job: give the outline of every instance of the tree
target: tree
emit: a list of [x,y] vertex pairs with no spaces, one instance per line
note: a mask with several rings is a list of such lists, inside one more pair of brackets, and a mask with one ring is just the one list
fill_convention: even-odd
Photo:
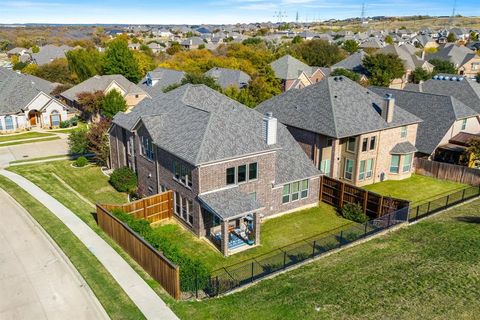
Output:
[[102,116],[108,119],[112,119],[118,112],[122,112],[126,111],[127,107],[126,101],[120,93],[116,90],[112,90],[106,94],[101,103],[101,111],[100,111]]
[[36,45],[35,45],[31,48],[33,54],[34,53],[39,53],[40,50],[38,46]]
[[172,56],[181,51],[183,51],[183,47],[177,42],[172,42],[169,48],[166,49],[166,53]]
[[343,49],[349,53],[352,54],[358,51],[359,47],[358,43],[354,40],[349,40],[351,39],[347,40],[343,43]]
[[477,72],[476,78],[475,76],[477,83],[480,83],[480,72],[478,74]]
[[468,143],[468,148],[467,146],[466,154],[468,157],[467,159],[474,161],[480,161],[480,140],[478,139],[471,139]]
[[385,38],[385,43],[390,44],[390,45],[394,43],[393,38],[389,35],[388,34]]
[[94,92],[82,92],[77,95],[77,99],[80,109],[83,112],[82,117],[85,119],[92,118],[95,122],[99,117],[100,111],[102,106],[104,97],[104,93],[98,90]]
[[23,72],[21,73],[34,75],[37,73],[38,69],[38,65],[37,65],[33,63],[28,63],[21,71]]
[[431,73],[430,73],[422,68],[421,67],[417,67],[412,73],[412,81],[415,83],[420,83],[420,81],[424,81],[428,80],[431,76]]
[[155,64],[151,56],[142,51],[134,51],[133,54],[139,69],[142,78],[143,77],[147,74],[147,73],[155,68]]
[[369,55],[365,56],[363,60],[363,64],[368,73],[370,77],[370,81],[372,85],[388,87],[392,80],[402,77],[405,73],[405,69],[402,61],[397,55],[391,54],[376,54],[374,55]]
[[264,42],[261,38],[255,37],[251,37],[253,38],[248,38],[242,41],[242,44],[245,45],[258,45],[264,43]]
[[456,35],[454,33],[450,32],[447,37],[447,42],[452,43],[456,42],[457,38],[456,40]]
[[454,64],[446,60],[436,59],[432,59],[428,62],[435,66],[434,67],[434,72],[435,74],[442,73],[453,74],[457,74],[457,70],[454,65]]
[[221,88],[217,83],[214,78],[207,76],[203,74],[193,73],[187,73],[181,82],[182,85],[190,83],[191,84],[203,84],[217,91],[222,92]]
[[90,48],[88,49],[80,49],[68,51],[66,55],[70,72],[74,73],[80,82],[84,81],[96,75],[101,75],[103,67],[103,55],[94,48]]
[[470,41],[478,41],[479,39],[479,33],[472,31],[470,33]]
[[68,61],[64,58],[60,58],[54,60],[50,63],[39,66],[37,71],[35,75],[43,79],[47,80],[51,82],[65,84],[70,84],[75,83],[75,78],[71,74],[68,68]]
[[85,127],[81,127],[74,129],[70,134],[68,138],[69,150],[70,154],[87,154],[89,151],[88,146],[87,135],[88,129]]
[[302,37],[297,35],[298,36],[295,36],[292,40],[292,44],[297,44],[303,42],[303,38]]
[[354,81],[359,82],[360,80],[360,75],[357,73],[353,72],[353,71],[342,68],[337,68],[330,73],[330,76],[344,76]]
[[58,98],[59,98],[61,93],[71,88],[74,85],[68,84],[59,84],[52,90],[50,94],[55,97]]
[[4,39],[0,40],[0,52],[2,51],[6,51],[10,45],[10,42],[7,40]]
[[313,40],[309,41],[306,41],[292,46],[292,53],[295,57],[300,59],[304,61],[309,65],[314,66],[324,67],[328,67],[340,61],[346,57],[346,54],[335,44],[330,44],[329,42],[322,40]]
[[110,120],[106,119],[101,119],[99,122],[92,124],[86,136],[88,143],[88,151],[95,154],[94,159],[97,163],[99,165],[103,166],[107,164],[109,153],[109,146],[108,129],[110,126]]
[[104,73],[108,75],[115,74],[120,74],[129,80],[135,83],[139,82],[142,77],[136,60],[132,52],[128,48],[128,42],[121,38],[117,38],[109,43],[106,50],[105,55],[105,62],[103,67]]

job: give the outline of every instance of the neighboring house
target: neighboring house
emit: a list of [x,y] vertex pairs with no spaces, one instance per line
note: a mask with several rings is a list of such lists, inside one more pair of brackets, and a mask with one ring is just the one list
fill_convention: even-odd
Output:
[[333,65],[329,68],[333,71],[336,69],[344,69],[352,71],[361,75],[361,79],[363,80],[367,80],[366,76],[367,72],[363,66],[363,60],[364,58],[367,54],[362,50],[352,54],[346,58],[337,63]]
[[470,36],[470,31],[464,28],[457,28],[457,27],[449,30],[449,33],[453,33],[454,34],[457,41],[461,41],[465,42],[469,40]]
[[48,94],[49,87],[43,82],[37,82],[35,77],[27,76],[4,68],[0,68],[0,132],[12,132],[19,131],[36,127],[46,128],[59,127],[61,121],[67,120],[70,116],[68,108],[59,101]]
[[438,48],[439,44],[431,37],[425,34],[420,34],[422,35],[417,35],[412,41],[412,43],[424,49]]
[[105,95],[112,90],[116,90],[121,93],[125,100],[129,109],[135,106],[146,97],[150,98],[150,95],[137,85],[131,82],[122,75],[105,75],[101,76],[94,76],[67,90],[61,93],[60,96],[65,99],[68,105],[77,108],[79,107],[78,96],[80,94],[86,92],[92,93],[98,91],[102,91]]
[[208,237],[226,256],[249,247],[246,243],[246,234],[238,229],[246,223],[254,236],[254,244],[258,245],[260,241],[260,217],[276,215],[303,208],[317,205],[320,182],[320,173],[312,164],[285,127],[271,115],[263,115],[203,85],[186,84],[161,96],[157,99],[145,100],[130,112],[117,114],[110,129],[110,156],[112,168],[129,167],[136,171],[138,178],[138,192],[142,195],[151,195],[168,190],[174,191],[174,211],[178,220],[200,237]]
[[437,52],[428,55],[427,60],[437,59],[444,60],[448,61],[454,64],[455,68],[457,68],[459,74],[469,77],[475,77],[480,71],[480,56],[470,49],[464,46],[459,46],[452,43],[448,43],[439,47]]
[[480,114],[480,84],[474,80],[469,79],[455,75],[437,75],[421,84],[409,86],[409,90],[436,94],[441,95],[450,95],[462,102],[476,112]]
[[27,54],[31,54],[31,51],[32,50],[21,47],[16,47],[12,49],[8,51],[7,50],[7,54],[8,58],[10,58],[14,56],[21,56]]
[[385,180],[400,180],[411,176],[413,155],[417,150],[415,146],[418,124],[422,120],[396,104],[395,97],[389,96],[380,96],[345,77],[329,77],[317,84],[298,90],[291,90],[262,103],[256,109],[261,112],[272,112],[289,130],[311,160],[325,175],[361,186]]
[[287,91],[293,88],[302,88],[318,82],[325,78],[329,73],[329,68],[312,67],[289,55],[286,55],[274,61],[270,65],[274,72],[277,79],[282,80],[282,90]]
[[[450,162],[457,164],[465,165],[471,168],[475,168],[480,169],[480,160],[477,160],[475,154],[468,151],[468,148],[473,141],[477,141],[480,142],[480,134],[473,134],[464,132],[460,132],[449,140],[449,144],[454,146],[456,152],[454,153],[449,150],[444,150],[446,151],[443,155],[447,160],[453,160]],[[453,154],[458,157],[459,161],[455,161],[455,157],[448,157]],[[442,156],[442,154],[438,155]]]
[[369,37],[371,38],[368,38],[364,41],[361,43],[359,47],[362,49],[380,49],[384,47],[382,41],[377,38],[373,37]]
[[147,45],[152,51],[152,53],[157,54],[166,50],[165,47],[164,47],[157,43],[153,42]]
[[475,111],[460,101],[446,93],[442,95],[376,87],[372,87],[371,90],[380,95],[390,94],[394,96],[396,101],[402,108],[415,115],[423,120],[418,127],[416,143],[416,148],[418,149],[417,156],[443,162],[458,163],[465,149],[457,146],[448,141],[461,132],[475,134],[480,133],[479,113]]
[[180,45],[186,49],[199,49],[197,48],[201,45],[207,45],[201,37],[194,36],[186,39],[181,42]]
[[139,43],[129,43],[128,46],[129,49],[136,51],[140,50],[141,44]]
[[39,53],[31,53],[32,62],[40,66],[51,62],[55,60],[55,59],[66,58],[65,53],[75,48],[65,45],[60,46],[60,47],[52,45],[46,45],[39,48]]
[[417,68],[421,68],[428,72],[433,72],[434,66],[427,61],[423,60],[415,54],[416,49],[414,46],[406,44],[402,45],[392,44],[394,45],[389,45],[379,50],[378,53],[387,54],[393,54],[399,57],[402,61],[405,68],[405,75],[401,78],[395,79],[391,81],[390,86],[392,88],[396,88],[403,89],[407,83],[411,80],[412,72]]
[[222,89],[225,89],[229,87],[234,87],[238,89],[242,88],[247,87],[251,79],[249,75],[244,72],[240,70],[229,69],[225,68],[215,67],[204,73],[205,75],[213,78]]
[[176,70],[163,68],[157,68],[145,74],[147,75],[142,79],[138,85],[145,91],[153,98],[163,93],[163,90],[167,87],[176,84],[180,84],[185,75],[183,71]]

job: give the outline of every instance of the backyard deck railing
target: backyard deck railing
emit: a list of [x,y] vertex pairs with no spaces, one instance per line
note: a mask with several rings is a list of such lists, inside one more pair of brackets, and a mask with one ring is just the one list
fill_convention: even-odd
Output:
[[213,271],[205,286],[197,286],[196,295],[200,295],[214,296],[219,295],[253,282],[257,280],[282,271],[292,267],[309,259],[312,259],[328,252],[376,234],[402,223],[406,222],[408,217],[408,206],[383,216],[376,219],[368,221],[362,224],[356,224],[347,228],[337,229],[335,233],[323,234],[306,239],[275,250],[266,254],[226,267]]

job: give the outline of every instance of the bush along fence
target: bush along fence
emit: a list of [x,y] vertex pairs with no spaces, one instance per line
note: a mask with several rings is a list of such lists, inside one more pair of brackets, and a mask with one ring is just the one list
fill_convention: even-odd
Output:
[[341,209],[346,204],[360,204],[364,212],[369,218],[373,219],[400,209],[409,206],[409,201],[385,196],[372,192],[326,176],[323,176],[321,180],[320,195],[320,201],[322,201],[333,206]]
[[195,274],[195,291],[191,293],[197,297],[204,296],[214,296],[225,293],[275,273],[283,271],[307,260],[315,258],[333,250],[344,246],[376,234],[407,221],[408,215],[408,207],[406,207],[382,216],[376,219],[368,221],[362,224],[356,224],[346,229],[338,230],[333,235],[330,231],[328,235],[323,234],[300,241],[246,261],[213,271],[207,280]]
[[459,204],[463,202],[474,198],[480,196],[480,186],[471,186],[466,188],[449,194],[440,198],[435,199],[428,202],[410,208],[408,218],[409,222],[413,222],[455,205]]

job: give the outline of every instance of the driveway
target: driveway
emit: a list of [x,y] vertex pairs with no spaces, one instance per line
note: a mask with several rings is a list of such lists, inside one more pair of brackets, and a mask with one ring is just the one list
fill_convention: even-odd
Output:
[[107,315],[88,286],[54,242],[26,211],[0,188],[0,202],[2,206],[0,213],[0,319],[6,320],[13,319],[108,319]]
[[4,147],[0,146],[0,168],[8,166],[8,162],[16,160],[26,160],[35,158],[53,156],[60,155],[64,155],[68,154],[68,139],[60,139],[58,140],[47,141],[39,142],[34,142]]

